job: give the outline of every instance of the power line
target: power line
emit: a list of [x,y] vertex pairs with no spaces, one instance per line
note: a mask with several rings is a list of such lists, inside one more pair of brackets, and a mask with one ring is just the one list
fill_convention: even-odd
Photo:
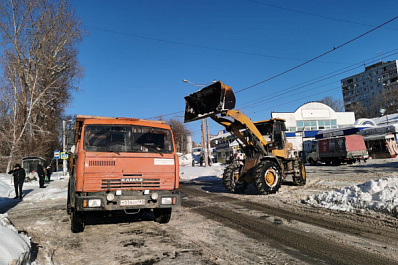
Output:
[[266,79],[257,83],[237,91],[234,93],[239,93],[269,81],[283,75],[299,68],[322,57],[330,53],[347,45],[365,36],[374,31],[391,22],[397,19],[398,17],[398,16],[395,17],[370,30],[346,42],[340,45],[336,46],[332,49],[321,54],[307,61],[287,70],[283,72]]
[[[178,45],[198,48],[223,52],[239,54],[253,56],[264,57],[268,58],[279,59],[299,61],[305,61],[305,59],[286,57],[271,55],[267,55],[263,54],[255,53],[240,51],[224,49],[213,47],[194,44],[175,41],[163,39],[141,35],[129,33],[122,32],[111,30],[94,27],[88,26],[85,27],[88,28],[100,31],[112,33],[127,36],[154,41],[162,42],[167,43]],[[319,63],[338,64],[342,64],[337,62],[318,61]]]
[[[285,10],[291,12],[298,13],[315,17],[317,17],[332,20],[336,21],[341,22],[359,25],[369,27],[374,27],[374,25],[366,24],[348,20],[340,19],[332,17],[316,14],[298,10],[296,10],[284,7],[274,5],[253,0],[246,0],[246,1],[262,5],[278,9]],[[397,31],[398,29],[392,28],[385,28],[388,29]]]
[[341,87],[335,87],[324,91],[318,92],[320,93],[311,94],[311,95],[296,99],[295,99],[291,101],[285,102],[281,104],[275,105],[277,106],[267,107],[267,108],[256,111],[251,112],[253,113],[256,113],[264,111],[270,109],[274,107],[277,107],[290,104],[290,103],[294,103],[300,100],[301,100],[312,97],[316,95],[320,95],[325,93],[328,92],[339,89],[340,91]]
[[[327,74],[321,76],[299,84],[291,87],[285,90],[279,90],[283,93],[274,94],[272,97],[264,96],[253,101],[250,101],[238,109],[244,109],[258,104],[267,100],[273,99],[294,91],[297,91],[301,89],[321,82],[344,73],[348,72],[361,67],[366,64],[371,64],[381,59],[384,59],[394,55],[398,54],[398,49],[393,49],[393,50],[383,53],[383,57],[378,56],[372,57],[360,62],[351,65]],[[173,115],[180,114],[184,113],[184,111],[180,111],[171,113],[155,116],[147,118],[145,119],[157,119],[162,118]],[[296,99],[283,104],[278,104],[278,106],[289,104],[296,101],[300,99]],[[331,90],[327,90],[322,92],[310,95],[312,96],[322,94]],[[253,113],[260,112],[264,110],[258,111],[253,111]],[[322,86],[331,85],[333,83],[327,84]],[[308,96],[301,99],[304,99],[311,96]],[[335,90],[336,88],[330,89]],[[297,93],[292,95],[299,94]],[[338,88],[341,89],[341,87]]]
[[172,113],[161,115],[155,116],[147,118],[144,118],[149,120],[154,119],[158,119],[169,116],[177,114],[184,113],[184,111],[180,111]]
[[[342,74],[356,69],[362,67],[365,63],[372,64],[382,59],[398,54],[397,49],[384,53],[385,56],[381,57],[379,56],[373,57],[364,61],[360,62],[333,72],[310,80],[283,90],[279,91],[283,93],[274,94],[271,97],[267,95],[256,99],[245,104],[240,108],[245,108],[259,104],[267,100],[279,97],[288,93],[302,89],[321,82],[326,80],[337,76]],[[372,59],[374,61],[368,61]]]

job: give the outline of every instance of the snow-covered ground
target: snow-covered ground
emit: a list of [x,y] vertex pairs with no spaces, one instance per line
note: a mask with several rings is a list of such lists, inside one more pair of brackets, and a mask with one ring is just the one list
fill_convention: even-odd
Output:
[[[362,184],[319,194],[309,196],[306,202],[313,205],[343,211],[371,210],[385,213],[390,215],[397,216],[398,206],[398,176],[391,176],[366,182]],[[30,239],[25,235],[18,232],[8,219],[7,210],[21,201],[14,199],[14,189],[11,182],[11,175],[2,173],[0,176],[0,214],[0,233],[0,265],[7,264],[20,264],[29,259],[30,249]],[[44,189],[40,189],[37,181],[24,184],[24,194],[23,203],[29,203],[33,204],[45,200],[61,198],[66,198],[66,188],[58,188],[68,186],[56,184],[68,180],[60,178],[63,172],[57,172],[52,177],[53,181]],[[192,167],[188,158],[187,161],[182,161],[186,166],[180,166],[180,177],[181,181],[189,181],[196,180],[211,181],[217,180],[222,177],[224,166],[219,164],[215,164],[210,167]]]

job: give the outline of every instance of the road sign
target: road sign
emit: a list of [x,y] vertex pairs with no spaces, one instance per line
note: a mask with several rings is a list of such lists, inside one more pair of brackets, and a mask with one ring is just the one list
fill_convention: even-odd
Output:
[[61,159],[68,159],[68,154],[65,152],[61,152]]
[[60,151],[54,151],[54,159],[60,159]]

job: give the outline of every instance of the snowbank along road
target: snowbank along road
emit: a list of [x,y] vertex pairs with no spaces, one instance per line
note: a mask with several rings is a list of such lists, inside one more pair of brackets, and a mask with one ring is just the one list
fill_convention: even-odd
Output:
[[[315,206],[307,202],[312,195],[359,184],[384,177],[394,177],[398,162],[394,160],[374,160],[369,163],[336,167],[322,166],[307,166],[307,185],[302,187],[295,186],[287,179],[277,194],[269,195],[257,195],[255,189],[249,186],[246,194],[235,194],[227,193],[220,178],[222,167],[203,168],[182,167],[181,171],[183,202],[182,206],[174,211],[170,223],[166,224],[154,223],[152,213],[143,213],[138,215],[97,218],[93,216],[89,218],[85,231],[78,234],[71,234],[70,229],[69,217],[66,213],[65,198],[41,200],[37,203],[29,202],[28,198],[8,211],[9,218],[18,230],[25,231],[31,238],[32,249],[31,262],[35,264],[398,264],[398,219],[391,215],[358,209],[350,212],[333,210]],[[49,186],[58,185],[60,189],[66,189],[66,182],[53,181]]]

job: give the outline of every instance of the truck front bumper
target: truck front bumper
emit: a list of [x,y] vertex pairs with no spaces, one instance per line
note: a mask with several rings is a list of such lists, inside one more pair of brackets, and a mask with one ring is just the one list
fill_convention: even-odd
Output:
[[181,194],[177,191],[154,191],[136,191],[96,192],[80,194],[77,194],[75,202],[76,211],[114,211],[121,210],[142,209],[165,208],[172,208],[181,205]]

